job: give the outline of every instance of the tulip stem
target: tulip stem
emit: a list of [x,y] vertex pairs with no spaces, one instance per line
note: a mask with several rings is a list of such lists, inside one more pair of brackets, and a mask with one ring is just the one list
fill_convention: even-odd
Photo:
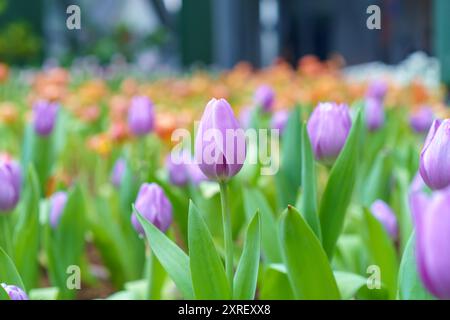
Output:
[[9,221],[11,213],[9,212],[1,212],[0,215],[0,245],[8,255],[12,255],[12,242],[10,228],[10,221]]
[[227,186],[226,182],[220,182],[221,203],[222,209],[223,230],[224,234],[225,254],[225,267],[226,273],[228,280],[231,294],[233,291],[233,243],[231,225],[231,219],[228,200]]

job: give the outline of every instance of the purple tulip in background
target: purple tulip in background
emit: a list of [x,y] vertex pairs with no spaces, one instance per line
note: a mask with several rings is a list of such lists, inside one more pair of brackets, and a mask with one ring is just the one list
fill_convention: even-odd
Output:
[[39,101],[33,105],[33,111],[34,129],[37,134],[41,136],[47,136],[51,134],[54,128],[56,120],[58,114],[59,106],[55,103],[44,101]]
[[397,220],[396,216],[392,210],[383,200],[377,200],[372,204],[370,209],[372,213],[383,226],[391,238],[395,241],[398,239],[398,227]]
[[189,178],[189,181],[195,186],[199,185],[201,182],[209,180],[208,179],[208,178],[199,167],[198,164],[197,165],[193,159],[192,161],[187,167],[188,174]]
[[365,106],[364,111],[365,109],[365,116],[367,127],[369,131],[375,131],[381,127],[384,123],[385,117],[384,113],[384,109],[382,100],[377,99],[370,97],[366,99]]
[[64,210],[67,200],[68,197],[66,192],[64,192],[60,191],[53,194],[50,199],[50,217],[49,215],[50,223],[51,227],[55,229],[58,225]]
[[281,111],[276,111],[273,115],[271,121],[271,126],[274,130],[275,129],[279,130],[280,134],[282,133],[288,121],[289,117],[289,112],[286,110],[279,110]]
[[434,120],[434,114],[431,108],[427,106],[423,107],[418,111],[410,116],[410,124],[414,131],[418,132],[419,133],[427,132],[431,126]]
[[16,206],[19,200],[21,191],[21,171],[20,167],[17,162],[13,161],[5,160],[0,160],[0,212],[13,210]]
[[171,184],[178,186],[182,186],[186,185],[189,181],[189,176],[188,167],[192,160],[190,153],[186,150],[177,152],[171,152],[166,158],[165,162]]
[[[155,183],[144,183],[141,187],[135,202],[135,208],[145,219],[154,225],[163,232],[167,230],[172,222],[172,206],[161,187]],[[136,213],[132,213],[131,220],[133,226],[139,234],[144,234],[144,230],[137,218]]]
[[245,128],[249,128],[251,125],[252,118],[253,108],[249,106],[242,108],[239,115],[239,121],[242,127]]
[[339,154],[345,143],[352,124],[349,112],[348,106],[344,104],[329,103],[319,103],[311,115],[307,125],[307,129],[315,156],[316,160],[329,164],[333,163]]
[[132,99],[130,108],[128,114],[128,123],[129,127],[133,134],[137,136],[141,136],[145,135],[149,133],[153,130],[154,124],[154,108],[153,104],[150,99],[144,96],[137,96]]
[[111,181],[113,185],[117,188],[119,188],[121,184],[126,167],[126,163],[125,159],[121,158],[120,158],[115,162],[111,175]]
[[435,120],[433,123],[426,138],[420,157],[420,173],[424,181],[431,189],[436,190],[445,188],[450,185],[450,119],[443,120],[445,121]]
[[246,155],[246,140],[245,133],[235,116],[231,107],[225,99],[212,99],[207,105],[201,119],[198,129],[195,144],[195,159],[203,173],[208,177],[214,180],[226,180],[236,175],[241,169],[245,161]]
[[450,224],[450,193],[448,189],[444,191],[439,191],[433,194],[433,198],[431,202],[424,211],[416,215],[415,228],[416,226],[416,257],[419,275],[424,285],[432,294],[441,299],[450,299],[450,240],[449,236]]
[[387,83],[384,81],[380,80],[376,80],[372,82],[371,82],[366,93],[366,97],[373,98],[381,102],[382,102],[387,92],[388,88]]
[[268,112],[272,111],[272,109],[275,97],[275,94],[273,90],[270,86],[266,85],[260,85],[262,86],[258,87],[255,93],[254,97],[254,101],[257,106],[262,108],[263,111]]
[[8,285],[4,283],[1,283],[1,285],[8,295],[11,300],[29,300],[29,299],[26,293],[20,288],[14,285]]

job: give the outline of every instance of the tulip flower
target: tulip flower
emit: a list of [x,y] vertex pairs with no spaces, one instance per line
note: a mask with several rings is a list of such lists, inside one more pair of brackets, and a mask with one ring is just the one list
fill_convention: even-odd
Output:
[[192,160],[190,164],[187,166],[187,170],[189,179],[190,182],[195,186],[199,185],[201,182],[209,180],[208,179],[208,178],[199,167],[197,163],[195,163],[195,160]]
[[431,126],[434,120],[434,114],[431,108],[429,107],[422,107],[420,110],[410,116],[410,124],[414,131],[420,133],[427,132]]
[[387,86],[386,82],[385,82],[381,80],[377,80],[370,83],[370,84],[367,91],[366,96],[372,98],[373,98],[381,102],[384,98],[387,92],[388,87]]
[[125,172],[126,167],[126,163],[125,159],[121,158],[119,158],[115,163],[112,172],[111,177],[111,181],[113,185],[117,188],[119,188],[123,178],[123,176]]
[[56,103],[53,103],[41,100],[34,104],[33,109],[34,125],[34,129],[37,135],[44,137],[50,135],[53,131],[58,113],[59,107]]
[[183,186],[187,184],[189,180],[189,176],[188,167],[192,161],[191,156],[189,152],[185,150],[179,152],[171,152],[166,158],[165,164],[169,175],[169,179],[172,184],[178,186]]
[[450,194],[449,190],[435,192],[433,199],[424,211],[416,216],[416,259],[418,268],[418,272],[423,284],[432,294],[441,299],[450,299],[450,243],[449,239],[450,221]]
[[433,190],[443,189],[450,185],[450,119],[443,120],[445,121],[435,120],[433,123],[426,138],[420,157],[420,173],[425,183]]
[[0,215],[2,211],[9,211],[13,210],[16,206],[19,200],[21,191],[21,172],[20,167],[17,162],[10,160],[0,160]]
[[369,131],[375,131],[381,127],[384,123],[384,117],[385,119],[383,104],[381,100],[374,98],[370,97],[366,99],[365,106],[365,115],[367,127]]
[[286,110],[281,110],[274,113],[271,120],[271,126],[274,130],[275,129],[279,130],[280,133],[282,133],[288,121],[289,117],[289,112]]
[[349,112],[348,106],[344,104],[328,103],[319,103],[311,115],[307,125],[307,129],[312,145],[316,160],[329,164],[333,163],[339,154],[345,143],[352,124]]
[[55,192],[50,199],[50,216],[49,218],[51,227],[56,229],[58,225],[64,210],[67,200],[68,197],[66,192]]
[[[154,225],[163,232],[167,230],[172,222],[172,206],[161,187],[155,183],[144,183],[141,187],[135,202],[135,207],[142,217]],[[133,226],[139,234],[144,234],[144,230],[137,218],[134,212],[131,217],[131,221]]]
[[206,176],[214,180],[224,181],[236,175],[240,170],[245,162],[246,152],[246,139],[244,131],[235,117],[231,107],[225,99],[213,99],[207,104],[199,125],[195,143],[195,158],[200,168]]
[[266,85],[261,85],[256,91],[254,97],[254,101],[257,106],[261,107],[263,111],[268,112],[272,111],[275,95],[273,90],[270,86]]
[[384,201],[380,200],[376,200],[371,206],[371,212],[383,226],[391,238],[395,241],[398,239],[398,227],[397,220],[396,216],[392,210]]
[[27,295],[22,289],[17,286],[13,285],[8,285],[4,283],[1,283],[1,285],[8,295],[11,301],[12,300],[29,300],[29,299]]
[[137,96],[132,99],[130,108],[128,114],[128,124],[132,133],[137,136],[142,136],[147,134],[153,130],[155,118],[154,113],[154,107],[152,102],[147,97],[143,96]]

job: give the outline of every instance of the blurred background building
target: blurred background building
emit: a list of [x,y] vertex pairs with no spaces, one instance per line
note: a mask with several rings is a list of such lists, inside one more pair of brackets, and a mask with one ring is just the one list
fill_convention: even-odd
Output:
[[[412,52],[421,51],[438,57],[442,65],[442,75],[445,81],[450,82],[450,22],[447,16],[450,12],[450,1],[446,0],[215,0],[33,0],[0,0],[0,60],[15,64],[39,64],[50,59],[66,65],[83,56],[95,57],[101,63],[108,63],[119,57],[126,61],[139,61],[143,66],[164,65],[177,69],[193,66],[212,66],[218,68],[230,68],[241,61],[247,61],[256,67],[267,66],[280,57],[295,65],[300,57],[307,54],[314,54],[323,60],[337,53],[344,57],[347,65],[378,61],[393,64],[400,62]],[[67,18],[66,9],[72,3],[81,7],[81,30],[68,30],[65,23]],[[366,27],[367,7],[374,4],[381,8],[381,30],[370,30]]]

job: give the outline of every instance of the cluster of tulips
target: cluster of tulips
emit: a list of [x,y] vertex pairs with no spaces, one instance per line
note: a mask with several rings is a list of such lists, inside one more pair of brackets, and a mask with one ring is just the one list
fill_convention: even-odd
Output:
[[[12,87],[11,92],[1,91],[0,118],[1,149],[0,170],[0,300],[97,298],[128,299],[450,299],[450,240],[450,122],[437,94],[428,91],[416,83],[407,88],[397,88],[382,78],[367,84],[346,82],[335,64],[306,57],[294,71],[282,63],[260,72],[254,72],[242,65],[223,75],[210,77],[202,73],[181,79],[165,78],[143,83],[130,79],[108,83],[94,80],[71,85],[67,72],[61,69],[45,77],[45,83],[23,90],[14,89],[18,84],[7,78],[0,85]],[[269,143],[268,157],[278,170],[270,174],[263,174],[264,161],[256,154]],[[178,127],[194,132],[195,140],[174,144]],[[192,122],[207,100],[205,87],[215,92],[194,129]],[[251,130],[267,133],[267,139],[248,139]],[[87,296],[82,293],[99,287],[97,295]],[[30,111],[20,107],[31,103]]]

